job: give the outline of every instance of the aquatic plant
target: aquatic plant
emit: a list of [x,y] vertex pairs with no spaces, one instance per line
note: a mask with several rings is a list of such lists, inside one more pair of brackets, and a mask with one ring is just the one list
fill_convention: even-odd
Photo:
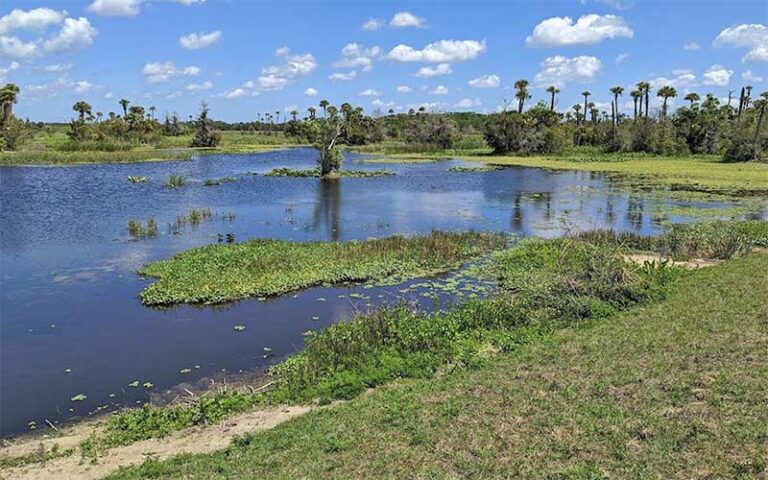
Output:
[[[477,233],[452,233],[435,231],[431,235],[407,237],[397,236],[360,242],[320,242],[300,243],[276,240],[258,239],[235,245],[211,245],[182,252],[169,260],[153,263],[141,269],[140,274],[158,278],[157,282],[146,288],[141,294],[142,302],[149,305],[185,302],[194,303],[215,303],[255,296],[278,295],[289,291],[326,283],[332,284],[370,280],[381,280],[391,277],[412,277],[450,270],[491,250],[504,247],[508,240],[505,235]],[[227,238],[227,242],[235,242],[233,236]]]
[[[331,178],[338,177],[366,178],[371,177],[395,175],[395,172],[387,170],[336,170],[325,176]],[[264,174],[267,176],[282,177],[315,177],[319,178],[321,175],[320,168],[299,170],[286,167],[278,167]]]
[[146,227],[140,222],[134,218],[130,219],[128,223],[128,231],[130,236],[134,239],[140,239],[150,237],[156,237],[158,233],[158,227],[154,217],[149,217]]
[[148,177],[144,176],[128,176],[127,178],[129,182],[134,183],[144,183],[148,181]]
[[166,180],[165,185],[170,188],[177,188],[185,185],[186,181],[185,177],[181,175],[176,175],[170,174]]
[[491,165],[486,166],[471,167],[465,166],[454,166],[447,169],[450,172],[485,172],[499,170],[503,168],[503,167]]
[[206,186],[217,186],[226,183],[234,182],[236,179],[233,177],[221,177],[223,178],[215,179],[208,179],[204,180],[203,185]]

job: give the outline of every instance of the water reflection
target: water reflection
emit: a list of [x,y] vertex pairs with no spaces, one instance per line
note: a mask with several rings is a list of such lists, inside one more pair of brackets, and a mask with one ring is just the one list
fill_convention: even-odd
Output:
[[312,221],[308,224],[308,229],[314,231],[323,226],[326,228],[326,238],[332,241],[339,241],[342,236],[340,212],[341,206],[341,187],[342,181],[339,179],[321,179],[318,184],[315,205],[312,217]]

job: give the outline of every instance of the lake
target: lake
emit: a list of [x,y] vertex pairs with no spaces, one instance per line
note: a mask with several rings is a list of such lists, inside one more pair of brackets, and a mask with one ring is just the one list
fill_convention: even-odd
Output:
[[[262,174],[276,167],[313,168],[317,152],[311,149],[293,149],[254,154],[204,155],[188,161],[56,167],[0,167],[0,436],[24,433],[33,425],[44,426],[46,420],[57,423],[143,402],[174,387],[220,381],[228,376],[257,371],[302,347],[304,331],[319,329],[373,306],[405,300],[428,302],[418,280],[409,283],[417,286],[403,294],[403,286],[355,286],[315,288],[273,299],[254,299],[221,306],[182,306],[166,310],[143,307],[136,296],[152,280],[139,277],[135,271],[144,264],[198,245],[218,242],[231,233],[237,241],[259,236],[295,240],[346,240],[430,231],[434,229],[499,231],[551,237],[582,229],[604,228],[650,234],[661,231],[664,207],[692,205],[632,193],[598,173],[511,168],[487,172],[447,172],[448,167],[469,165],[459,160],[404,164],[375,163],[370,156],[347,153],[344,168],[393,170],[397,175],[324,181],[313,178],[267,177]],[[127,231],[130,218],[146,222],[152,216],[160,226],[157,238],[133,239]],[[194,208],[210,208],[213,217],[196,225],[177,225],[177,218]],[[169,174],[185,175],[188,184],[172,190],[163,184]],[[203,180],[233,176],[234,181],[204,187]],[[147,183],[129,183],[127,176],[148,176]],[[726,208],[728,204],[708,202],[697,207]],[[80,393],[88,397],[83,401],[70,400]],[[446,293],[446,300],[457,300],[455,293]],[[460,291],[471,294],[470,284]]]

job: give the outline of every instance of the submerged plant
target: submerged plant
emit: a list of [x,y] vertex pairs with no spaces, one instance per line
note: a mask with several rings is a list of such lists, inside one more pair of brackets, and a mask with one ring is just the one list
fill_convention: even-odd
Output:
[[134,183],[144,183],[148,181],[148,177],[144,176],[128,176],[127,178],[129,182]]
[[172,175],[174,174],[168,176],[166,180],[165,185],[170,188],[177,188],[185,185],[186,181],[185,177],[181,175]]

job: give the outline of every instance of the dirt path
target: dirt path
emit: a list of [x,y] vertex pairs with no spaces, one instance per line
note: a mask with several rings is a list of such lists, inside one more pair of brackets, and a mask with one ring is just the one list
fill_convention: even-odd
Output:
[[[149,458],[156,459],[164,459],[182,453],[204,453],[225,448],[229,445],[234,437],[248,433],[272,428],[287,420],[305,414],[313,408],[301,405],[249,412],[231,417],[218,424],[185,430],[162,439],[154,439],[138,442],[122,447],[113,448],[105,452],[95,464],[83,459],[78,451],[69,456],[56,458],[43,463],[30,464],[25,466],[0,470],[0,480],[82,480],[99,479],[123,466],[138,464]],[[62,436],[15,445],[0,450],[0,454],[15,457],[30,453],[40,448],[41,442],[48,451],[55,443],[63,450],[74,448],[94,431],[94,425],[83,425],[73,429]]]

